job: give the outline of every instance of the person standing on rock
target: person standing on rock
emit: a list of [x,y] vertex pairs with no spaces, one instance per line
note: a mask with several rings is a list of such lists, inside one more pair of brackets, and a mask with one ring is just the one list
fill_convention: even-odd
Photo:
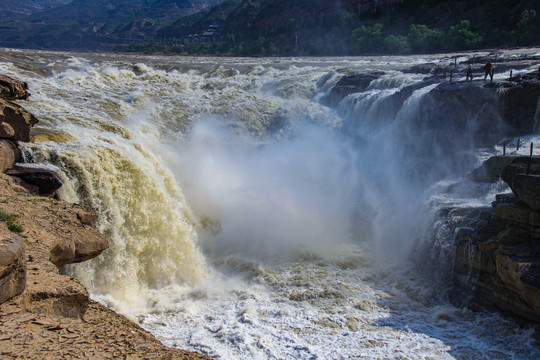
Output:
[[484,80],[486,80],[487,76],[489,75],[492,82],[493,80],[493,75],[492,68],[493,66],[490,60],[485,64],[484,68],[485,74]]
[[473,79],[473,71],[472,64],[469,62],[466,74],[466,81],[468,81],[470,79],[471,82]]

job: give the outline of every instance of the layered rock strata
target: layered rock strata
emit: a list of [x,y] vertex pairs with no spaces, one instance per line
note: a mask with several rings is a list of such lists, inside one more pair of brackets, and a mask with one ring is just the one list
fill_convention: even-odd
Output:
[[[474,228],[460,228],[457,233],[457,246],[454,262],[454,289],[450,298],[459,305],[475,304],[481,307],[502,311],[525,321],[540,322],[540,158],[510,157],[511,163],[502,170],[502,178],[512,187],[513,193],[497,195],[492,211],[486,210],[478,217]],[[497,162],[502,161],[500,156]]]

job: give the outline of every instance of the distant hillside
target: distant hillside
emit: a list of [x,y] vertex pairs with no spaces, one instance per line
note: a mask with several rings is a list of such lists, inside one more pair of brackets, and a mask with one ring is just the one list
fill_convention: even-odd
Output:
[[222,0],[75,0],[69,4],[49,10],[40,12],[21,18],[10,20],[5,19],[0,22],[0,46],[58,49],[111,49],[120,44],[126,44],[137,40],[152,39],[159,28],[168,24],[183,16],[189,15],[217,4]]
[[[0,20],[0,46],[57,49],[123,49],[127,51],[243,55],[349,55],[395,53],[417,53],[464,50],[478,48],[540,45],[540,0],[534,0],[312,0],[77,0],[65,5],[36,13],[31,11],[32,5],[51,6],[68,0],[20,0],[19,17]],[[17,8],[13,0],[1,0],[4,7]],[[22,12],[33,13],[22,17]]]
[[15,17],[19,17],[28,15],[61,6],[67,4],[74,0],[2,0],[0,3],[0,19],[7,19]]
[[[444,51],[485,47],[540,44],[540,0],[457,0],[451,1],[429,0],[282,0],[244,0],[224,2],[220,6],[229,5],[226,12],[221,12],[223,19],[221,43],[195,46],[195,51],[214,53],[219,52],[246,55],[271,54],[288,55],[342,55],[349,54]],[[188,34],[198,34],[215,19],[215,12],[210,11],[185,18],[159,31],[158,36],[183,38]]]
[[231,13],[236,10],[243,0],[224,0],[219,4],[206,11],[199,12],[193,15],[181,18],[172,24],[160,29],[157,34],[160,37],[181,37],[202,32],[208,28],[212,24],[216,22],[223,24]]

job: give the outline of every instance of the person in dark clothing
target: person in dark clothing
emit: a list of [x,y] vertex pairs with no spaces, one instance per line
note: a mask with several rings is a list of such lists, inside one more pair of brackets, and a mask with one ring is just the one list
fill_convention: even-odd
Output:
[[469,62],[466,74],[466,81],[468,81],[470,79],[471,82],[473,79],[473,71],[472,64]]
[[484,68],[485,74],[484,80],[486,80],[487,76],[489,75],[492,82],[493,78],[493,74],[492,69],[493,66],[490,60],[485,64]]

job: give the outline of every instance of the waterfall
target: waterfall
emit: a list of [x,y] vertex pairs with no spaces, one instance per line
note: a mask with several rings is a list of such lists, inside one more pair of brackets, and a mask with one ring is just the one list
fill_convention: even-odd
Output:
[[[112,247],[94,260],[61,269],[87,285],[92,297],[133,318],[167,345],[194,350],[222,359],[325,358],[538,358],[539,352],[531,332],[493,314],[475,314],[465,308],[455,308],[446,301],[456,231],[471,226],[466,208],[474,212],[486,206],[503,185],[473,183],[460,175],[501,148],[492,146],[476,151],[486,127],[497,137],[500,119],[493,117],[491,93],[474,88],[474,98],[458,82],[446,84],[427,76],[400,72],[402,65],[440,61],[436,56],[364,58],[196,58],[16,51],[0,51],[0,72],[27,80],[33,94],[25,107],[40,119],[25,152],[29,160],[55,167],[65,181],[59,197],[86,206],[99,214],[98,228],[110,241]],[[337,106],[327,106],[325,100],[343,74],[373,73],[374,68],[381,74],[362,90],[344,97]],[[455,151],[469,150],[467,166],[455,167]],[[451,106],[442,108],[443,100],[450,100]],[[470,127],[478,120],[484,127]]]

